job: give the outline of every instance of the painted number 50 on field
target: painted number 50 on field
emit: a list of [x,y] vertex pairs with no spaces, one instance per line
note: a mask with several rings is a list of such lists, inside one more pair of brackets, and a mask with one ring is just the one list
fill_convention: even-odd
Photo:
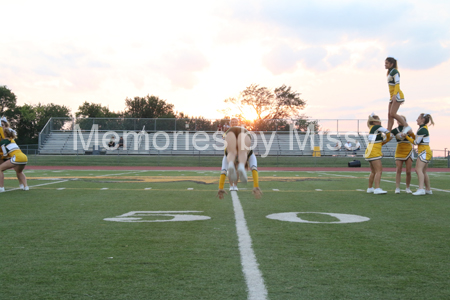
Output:
[[132,211],[122,215],[111,218],[105,218],[104,221],[127,222],[163,222],[186,221],[190,221],[205,220],[212,219],[208,216],[198,215],[192,213],[200,213],[203,211]]

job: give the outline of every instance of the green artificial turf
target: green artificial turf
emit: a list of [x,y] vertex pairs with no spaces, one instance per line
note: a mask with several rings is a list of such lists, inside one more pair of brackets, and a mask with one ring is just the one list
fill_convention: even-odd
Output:
[[[241,264],[233,204],[229,193],[222,201],[216,198],[219,172],[205,171],[160,171],[26,170],[30,191],[12,190],[19,186],[13,172],[7,171],[5,185],[7,192],[0,194],[0,299],[247,299],[248,293]],[[448,184],[450,173],[429,173],[434,195],[414,196],[404,193],[394,195],[395,173],[383,173],[382,188],[390,192],[386,195],[366,194],[368,172],[260,172],[260,186],[264,193],[262,199],[255,199],[251,193],[252,184],[239,185],[238,199],[242,205],[254,252],[270,299],[449,299],[450,262],[448,256],[450,241],[448,212],[450,208]],[[103,220],[117,217],[134,211],[173,212],[211,217],[206,220],[169,222],[117,222]],[[302,223],[268,219],[268,215],[287,212],[304,212],[297,217],[316,223]],[[366,222],[341,224],[333,216],[316,213],[349,214],[371,218]],[[167,221],[173,217],[155,214],[141,218],[147,221]],[[417,185],[417,178],[413,175],[413,185]]]

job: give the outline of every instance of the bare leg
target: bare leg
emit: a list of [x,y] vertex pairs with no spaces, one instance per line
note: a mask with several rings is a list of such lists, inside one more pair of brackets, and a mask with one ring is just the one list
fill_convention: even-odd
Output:
[[376,160],[372,162],[375,170],[374,181],[374,185],[375,189],[379,188],[380,186],[381,177],[382,173],[382,164],[381,160]]
[[18,165],[16,166],[15,167],[16,175],[19,181],[19,184],[23,184],[25,188],[27,185],[27,180],[25,174],[23,172],[24,167],[25,169],[25,165]]
[[406,172],[406,187],[409,188],[410,188],[411,178],[412,160],[410,157],[406,162],[405,160]]
[[8,169],[13,168],[16,166],[13,164],[8,160],[0,165],[0,187],[4,187],[4,171]]
[[406,121],[401,116],[397,114],[399,108],[401,104],[401,102],[394,101],[390,103],[389,108],[389,113],[388,130],[391,131],[393,126],[394,120],[394,119],[398,121],[402,126],[407,127],[408,125]]
[[423,162],[419,159],[418,158],[415,169],[418,177],[419,185],[419,189],[423,189],[424,187],[424,179],[425,181],[424,171],[423,171],[426,165],[427,164]]
[[373,186],[373,185],[375,174],[375,169],[373,165],[373,161],[369,162],[371,170],[371,172],[369,176],[369,186],[367,187],[372,188]]
[[399,160],[396,160],[396,188],[398,189],[400,188],[401,176],[402,171],[403,161]]
[[234,133],[231,132],[227,134],[225,138],[226,143],[227,155],[227,159],[228,163],[230,162],[234,162],[236,158],[237,152],[237,144],[236,137]]
[[430,184],[430,182],[429,177],[427,172],[428,166],[428,164],[426,163],[423,169],[424,179],[424,183],[426,190],[430,191],[429,190],[431,189]]
[[240,134],[237,142],[238,144],[238,159],[239,163],[245,164],[247,160],[248,153],[251,145],[251,141],[249,136],[246,134]]

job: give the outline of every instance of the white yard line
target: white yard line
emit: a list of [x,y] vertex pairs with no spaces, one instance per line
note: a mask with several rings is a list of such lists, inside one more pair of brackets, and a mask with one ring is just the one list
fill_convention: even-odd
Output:
[[[61,183],[69,181],[70,180],[61,180],[63,181],[59,181],[47,183],[31,186],[29,186],[30,188],[42,186],[54,184]],[[20,188],[15,188],[13,189],[9,189],[4,191],[3,193],[6,192],[14,191],[16,190],[20,190]]]
[[237,192],[233,191],[231,193],[235,215],[236,224],[242,268],[245,278],[248,291],[248,300],[262,300],[267,299],[267,292],[262,275],[259,269],[255,254],[252,248],[252,241],[247,227],[243,209],[238,197]]
[[132,174],[139,173],[147,172],[147,170],[142,170],[144,171],[132,171],[134,172],[127,171],[126,173],[110,174],[102,175],[98,175],[95,177],[100,177],[113,176],[124,175],[128,175]]
[[321,171],[317,171],[317,173],[323,174],[325,175],[329,175],[343,177],[353,178],[357,178],[356,176],[348,175],[341,175],[329,173],[326,173]]
[[[450,193],[450,191],[448,190],[446,190],[434,188],[431,187],[431,190],[439,191],[444,192]],[[382,181],[392,183],[396,184],[395,183],[397,182],[383,179],[380,180]],[[417,185],[410,184],[410,186],[415,187],[420,187]],[[402,185],[406,185],[406,183],[401,182]]]

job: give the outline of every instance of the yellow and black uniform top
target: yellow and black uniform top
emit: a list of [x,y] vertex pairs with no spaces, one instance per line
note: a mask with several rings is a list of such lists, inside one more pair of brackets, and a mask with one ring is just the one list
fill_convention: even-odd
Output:
[[7,157],[6,156],[16,150],[20,150],[20,149],[16,143],[12,140],[6,139],[2,139],[0,142],[0,148],[2,152],[3,156]]
[[21,151],[19,147],[15,142],[14,140],[4,139],[0,141],[0,147],[2,151],[2,158],[10,158],[10,162],[13,164],[20,165],[26,165],[28,161],[28,159],[26,155]]
[[394,128],[391,132],[391,133],[396,139],[397,143],[400,143],[411,144],[408,140],[404,139],[399,139],[397,136],[397,134],[402,133],[402,131],[404,127],[405,126],[400,126],[396,128]]
[[402,126],[398,126],[400,127],[394,128],[391,132],[391,134],[396,137],[397,145],[395,155],[395,160],[398,160],[405,161],[410,158],[414,160],[413,152],[413,148],[412,143],[405,138],[401,138],[399,139],[397,135],[402,132],[404,127]]
[[399,103],[404,101],[404,95],[402,91],[400,89],[400,75],[399,71],[395,68],[391,68],[393,69],[389,69],[389,72],[387,78],[389,89],[390,96],[390,100],[391,102],[393,96],[396,95],[396,99]]
[[[373,161],[381,159],[383,156],[382,149],[382,145],[386,143],[386,142],[390,140],[390,132],[386,129],[379,125],[371,125],[368,140],[368,144],[364,156],[366,161]],[[382,133],[386,133],[386,141],[383,141]]]
[[427,125],[423,124],[419,128],[414,139],[409,136],[406,136],[406,139],[412,143],[416,145],[418,145],[418,158],[424,162],[428,162],[431,161],[432,156],[432,152],[429,145],[430,144],[430,140],[429,131]]
[[407,137],[407,139],[416,145],[428,145],[429,147],[430,140],[429,131],[427,125],[423,125],[425,124],[421,125],[420,126],[416,134],[416,137],[414,141],[413,139]]
[[383,138],[382,133],[385,133],[387,137],[386,141],[387,140],[389,140],[390,135],[389,131],[380,125],[372,125],[370,128],[368,139],[369,143],[381,143],[383,142]]

